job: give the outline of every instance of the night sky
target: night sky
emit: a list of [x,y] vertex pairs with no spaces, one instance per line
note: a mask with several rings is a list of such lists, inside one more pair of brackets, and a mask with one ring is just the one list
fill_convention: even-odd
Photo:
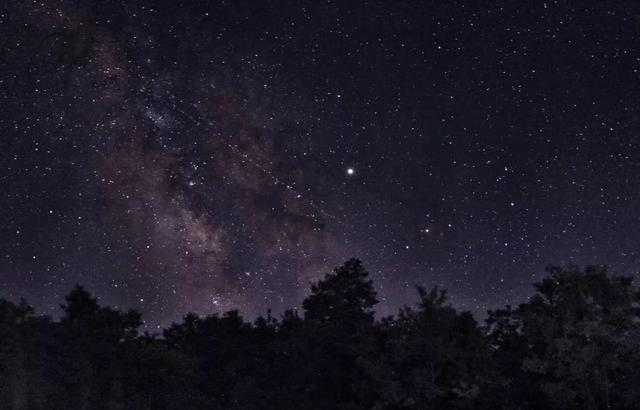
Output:
[[548,264],[606,264],[620,274],[635,274],[640,266],[640,3],[633,1],[466,2],[426,1],[42,1],[5,1],[0,18],[0,296],[14,300],[24,296],[40,313],[56,315],[66,293],[79,282],[104,304],[141,310],[149,326],[166,325],[189,311],[209,313],[238,308],[248,316],[299,305],[312,282],[353,255],[363,260],[377,286],[382,314],[394,313],[400,305],[417,301],[414,284],[447,288],[453,305],[480,315],[487,309],[524,301]]

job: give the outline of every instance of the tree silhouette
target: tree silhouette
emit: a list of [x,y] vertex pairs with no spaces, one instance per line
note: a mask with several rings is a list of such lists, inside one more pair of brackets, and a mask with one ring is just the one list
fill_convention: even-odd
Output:
[[35,316],[33,308],[22,299],[18,305],[0,298],[0,403],[5,403],[11,408],[25,408],[42,405],[43,397],[40,391],[43,387],[41,383],[43,372],[42,348],[39,337],[49,324],[48,319]]
[[549,277],[534,285],[537,292],[531,300],[515,309],[508,308],[491,312],[487,322],[490,327],[490,337],[496,348],[505,374],[517,384],[522,380],[535,389],[519,398],[520,388],[510,390],[512,402],[532,401],[532,405],[559,408],[634,408],[638,394],[635,389],[629,389],[628,381],[636,376],[640,341],[637,337],[640,314],[640,292],[632,287],[632,278],[612,275],[603,266],[589,266],[583,271],[576,267],[547,267]]
[[376,293],[368,273],[360,260],[352,258],[311,286],[311,293],[303,302],[308,350],[305,359],[312,373],[307,382],[307,390],[310,408],[353,408],[359,404],[370,399],[359,394],[362,389],[360,385],[367,376],[361,362],[375,353],[374,308],[377,303]]
[[374,312],[373,308],[378,302],[372,282],[368,277],[368,273],[364,268],[360,260],[352,258],[332,273],[325,274],[325,278],[311,285],[311,294],[302,302],[306,320],[316,321],[322,324],[330,324],[336,326],[356,326],[373,324]]
[[95,298],[80,286],[76,286],[65,299],[66,303],[62,306],[64,313],[58,324],[51,329],[51,335],[47,347],[49,358],[48,365],[48,377],[65,388],[53,391],[47,402],[53,408],[75,408],[82,409],[105,408],[121,408],[124,400],[124,387],[122,380],[127,368],[124,358],[128,343],[133,341],[137,335],[137,328],[142,324],[140,314],[134,311],[123,312],[107,307],[100,307]]
[[491,372],[488,347],[485,342],[483,333],[469,312],[460,313],[446,304],[446,293],[435,288],[428,292],[423,287],[417,287],[420,300],[417,310],[405,306],[400,311],[396,319],[390,318],[379,324],[384,338],[383,350],[378,362],[371,364],[370,370],[374,375],[379,395],[375,408],[384,409],[463,408],[479,408],[480,402],[479,395]]

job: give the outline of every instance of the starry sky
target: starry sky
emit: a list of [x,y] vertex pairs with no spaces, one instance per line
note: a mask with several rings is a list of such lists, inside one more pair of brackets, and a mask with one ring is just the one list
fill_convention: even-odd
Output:
[[361,257],[375,282],[383,315],[416,301],[415,284],[445,287],[454,306],[481,315],[487,309],[523,301],[548,264],[607,264],[619,273],[635,274],[640,266],[640,5],[631,1],[466,2],[460,1],[91,1],[5,1],[0,16],[0,294],[13,300],[24,296],[39,312],[56,315],[64,295],[79,282],[107,305],[141,310],[149,326],[166,325],[189,311],[210,313],[238,307],[247,316],[298,305],[313,281],[351,256]]

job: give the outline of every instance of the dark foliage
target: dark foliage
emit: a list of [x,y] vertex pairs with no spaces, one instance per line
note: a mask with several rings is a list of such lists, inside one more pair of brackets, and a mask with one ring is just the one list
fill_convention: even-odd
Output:
[[548,277],[534,285],[536,292],[525,304],[489,312],[486,326],[480,326],[468,312],[458,312],[447,304],[444,290],[417,288],[419,301],[416,307],[404,306],[396,316],[375,320],[376,292],[360,260],[352,259],[311,286],[311,293],[303,302],[303,314],[288,309],[277,319],[269,313],[249,323],[236,311],[202,317],[190,313],[159,336],[137,333],[142,322],[139,313],[102,307],[85,289],[76,286],[65,299],[64,314],[58,322],[38,315],[23,301],[18,304],[0,299],[0,409],[389,409],[635,409],[640,401],[640,294],[629,278],[609,274],[604,267],[593,266],[586,269],[550,267]]

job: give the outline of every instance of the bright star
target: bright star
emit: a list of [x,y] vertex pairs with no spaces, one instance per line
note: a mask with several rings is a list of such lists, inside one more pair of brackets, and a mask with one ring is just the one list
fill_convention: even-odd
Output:
[[355,171],[355,169],[351,167],[348,167],[346,171],[348,175],[354,175]]

